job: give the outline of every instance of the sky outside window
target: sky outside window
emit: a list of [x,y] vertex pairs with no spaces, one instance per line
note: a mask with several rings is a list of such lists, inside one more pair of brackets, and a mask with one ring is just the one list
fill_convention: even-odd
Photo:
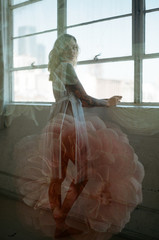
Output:
[[146,14],[146,21],[145,38],[145,52],[148,53],[152,53],[159,52],[159,24],[158,26],[159,20],[159,11],[155,12],[149,13]]
[[24,2],[28,2],[30,0],[10,0],[10,1],[12,5],[19,4]]
[[145,0],[146,10],[155,8],[159,8],[159,0]]
[[67,0],[67,24],[70,25],[76,24],[89,21],[105,18],[107,18],[119,15],[128,14],[132,12],[131,0],[104,0]]
[[57,1],[55,0],[43,0],[45,1],[40,1],[33,4],[29,4],[29,5],[14,9],[13,14],[13,27],[13,36],[19,36],[24,34],[19,31],[20,27],[28,26],[28,30],[24,33],[26,34],[30,34],[43,31],[57,28]]
[[143,61],[143,101],[146,102],[159,102],[159,96],[158,92],[159,86],[159,59],[147,59]]
[[127,18],[118,19],[91,24],[84,26],[77,27],[71,28],[66,31],[70,34],[71,34],[76,37],[78,43],[80,48],[79,60],[82,60],[93,59],[95,55],[96,55],[100,53],[101,54],[99,58],[117,57],[122,56],[131,55],[132,53],[132,44],[131,21],[131,17],[125,17]]

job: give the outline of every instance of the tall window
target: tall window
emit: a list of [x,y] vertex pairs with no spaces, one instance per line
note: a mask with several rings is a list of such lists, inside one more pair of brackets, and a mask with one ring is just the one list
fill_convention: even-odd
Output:
[[78,59],[88,64],[82,64],[77,68],[78,74],[81,80],[86,87],[87,92],[98,98],[110,97],[113,95],[123,95],[123,101],[128,102],[133,102],[134,86],[133,62],[131,58],[132,52],[132,5],[131,0],[122,0],[118,1],[114,0],[80,0],[82,1],[67,0],[67,32],[73,35],[78,39],[81,52]]
[[16,102],[48,102],[53,100],[52,89],[51,84],[48,80],[48,73],[47,69],[48,55],[58,34],[64,32],[74,35],[77,39],[80,49],[79,60],[76,69],[78,75],[88,94],[98,98],[109,97],[113,95],[122,95],[125,103],[136,103],[140,104],[149,102],[158,104],[159,100],[158,88],[159,90],[159,32],[158,28],[159,16],[159,0],[73,0],[32,0],[28,1],[20,0],[9,0],[10,4],[10,17],[9,22],[11,27],[10,36],[10,52],[12,55],[10,65],[10,79],[12,79],[11,90],[12,96],[11,101]]
[[13,23],[11,27],[11,40],[10,44],[12,55],[11,71],[12,87],[12,101],[25,102],[48,102],[53,100],[51,82],[48,81],[48,70],[47,72],[48,55],[57,37],[57,0],[47,0],[39,1],[35,0],[31,1],[15,0],[10,2],[11,8],[10,24]]

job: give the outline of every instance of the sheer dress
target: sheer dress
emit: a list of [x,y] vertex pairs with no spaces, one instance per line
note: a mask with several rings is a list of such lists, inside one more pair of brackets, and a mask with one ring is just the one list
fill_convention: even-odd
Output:
[[[17,145],[16,154],[18,168],[24,178],[18,181],[18,188],[22,195],[24,202],[35,209],[53,210],[58,206],[64,209],[66,213],[65,220],[68,225],[84,232],[94,231],[100,233],[104,233],[109,235],[120,232],[129,220],[131,213],[138,204],[142,202],[142,182],[144,175],[144,169],[128,140],[127,136],[122,132],[120,128],[111,123],[103,122],[94,112],[94,115],[84,114],[84,107],[104,106],[104,102],[98,100],[87,95],[80,82],[73,67],[70,63],[62,62],[58,67],[54,73],[53,82],[53,91],[56,101],[52,108],[49,121],[42,131],[38,136],[25,138]],[[25,158],[21,159],[21,153],[25,151]]]

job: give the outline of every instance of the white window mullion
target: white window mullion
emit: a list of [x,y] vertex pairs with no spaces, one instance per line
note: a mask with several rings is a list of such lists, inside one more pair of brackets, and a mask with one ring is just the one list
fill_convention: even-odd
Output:
[[119,57],[107,58],[103,58],[97,59],[99,58],[95,59],[95,58],[92,60],[88,60],[78,61],[78,65],[93,64],[107,63],[114,62],[130,61],[134,59],[133,58],[132,56],[122,56],[124,57]]
[[13,68],[13,39],[12,41],[13,35],[13,11],[10,4],[9,4],[9,0],[8,2],[9,6],[8,9],[9,9],[8,14],[8,45],[7,43],[8,47],[7,55],[8,61],[8,79],[7,83],[8,85],[7,87],[8,91],[7,98],[8,102],[11,102],[12,100],[13,91],[12,88],[12,73],[11,69]]
[[48,66],[48,64],[34,65],[33,63],[31,66],[17,67],[10,69],[10,71],[18,71],[29,70],[42,69],[46,69]]
[[115,20],[117,19],[130,17],[132,14],[131,13],[129,14],[119,15],[110,17],[108,18],[104,18],[90,21],[86,22],[84,22],[80,23],[67,26],[68,29],[71,28],[82,26],[83,26],[96,23],[108,21]]
[[57,24],[58,32],[58,36],[64,33],[66,33],[66,27],[67,23],[66,25],[67,17],[67,0],[57,0]]
[[35,36],[38,35],[52,32],[57,31],[56,27],[55,29],[52,29],[39,32],[29,34],[18,36],[13,37],[13,40],[22,38],[27,37]]
[[28,0],[28,1],[17,4],[13,5],[11,5],[11,9],[15,9],[21,7],[26,6],[30,4],[32,4],[43,0]]
[[142,101],[142,62],[145,51],[145,10],[145,0],[139,0],[141,1],[135,0],[133,1],[132,2],[132,15],[133,37],[132,42],[133,46],[134,66],[134,101],[136,104],[140,104]]

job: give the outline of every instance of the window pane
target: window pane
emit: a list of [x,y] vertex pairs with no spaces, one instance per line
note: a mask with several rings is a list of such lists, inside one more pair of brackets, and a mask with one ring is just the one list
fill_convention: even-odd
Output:
[[157,23],[159,23],[159,10],[158,12],[148,13],[146,15],[146,42],[145,49],[146,53],[152,53],[159,52],[159,28]]
[[155,8],[159,8],[159,0],[146,0],[146,10]]
[[99,58],[115,57],[122,56],[131,55],[132,49],[131,44],[132,40],[131,27],[131,19],[130,17],[126,17],[121,19],[101,22],[84,26],[76,27],[68,29],[68,32],[76,37],[80,48],[79,60],[93,59],[95,55],[99,54],[100,52],[101,56]]
[[67,15],[67,24],[70,25],[76,24],[78,23],[90,21],[99,19],[104,18],[131,13],[131,0],[119,0],[121,1],[113,0],[79,0],[81,1],[75,0],[67,0],[67,10],[68,8]]
[[76,70],[79,78],[85,89],[88,94],[97,98],[108,98],[114,95],[122,95],[123,97],[122,101],[125,102],[133,102],[134,90],[134,83],[133,79],[134,77],[133,65],[133,61],[128,61],[124,62],[116,62],[108,63],[96,64],[82,65],[78,65]]
[[30,4],[23,7],[17,8],[13,10],[13,20],[14,18],[13,25],[13,36],[20,36],[26,34],[30,34],[50,29],[57,28],[57,1],[55,0],[47,0],[43,1],[40,1],[33,4]]
[[28,2],[30,0],[10,0],[11,4],[14,5],[25,2]]
[[143,61],[143,102],[159,102],[159,95],[158,91],[159,87],[159,59],[148,59]]
[[18,71],[13,73],[13,101],[24,102],[22,101],[35,102],[51,102],[54,100],[52,92],[52,82],[48,80],[49,76],[48,70],[44,69],[37,69],[35,70]]
[[52,32],[50,33],[42,34],[29,37],[27,37],[16,39],[14,41],[14,67],[30,66],[33,62],[36,65],[43,64],[47,64],[48,62],[48,55],[52,48],[57,37],[57,32]]

